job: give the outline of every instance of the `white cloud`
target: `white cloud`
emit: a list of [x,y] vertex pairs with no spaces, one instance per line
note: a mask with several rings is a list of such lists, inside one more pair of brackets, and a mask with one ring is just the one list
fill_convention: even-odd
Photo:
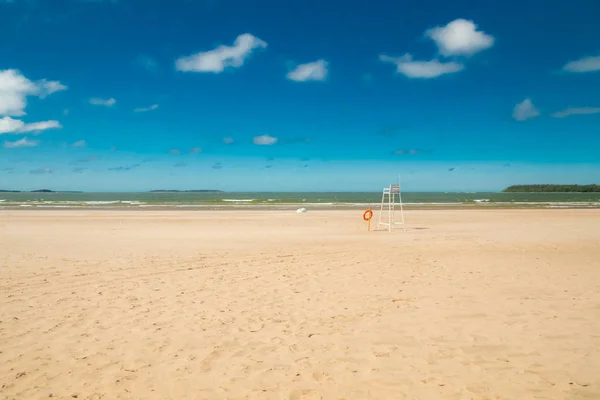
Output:
[[0,119],[0,134],[7,134],[12,133],[14,134],[30,132],[39,132],[44,130],[51,129],[62,128],[61,124],[57,121],[53,120],[30,123],[25,123],[21,120],[15,119],[7,116]]
[[226,137],[223,139],[223,143],[226,144],[232,144],[234,141],[234,139],[230,137]]
[[558,118],[564,118],[573,115],[584,115],[595,114],[600,113],[600,107],[584,107],[580,108],[568,108],[562,111],[552,114],[553,117]]
[[86,141],[84,140],[80,140],[75,142],[72,144],[72,147],[86,147]]
[[109,107],[113,106],[116,102],[117,101],[113,98],[106,99],[98,98],[91,98],[89,101],[90,104],[95,105],[99,105]]
[[415,155],[423,153],[423,150],[415,149],[399,149],[395,151],[394,150],[393,154],[398,155]]
[[33,174],[52,174],[53,172],[53,170],[49,168],[37,168],[39,169],[30,170],[30,173]]
[[513,118],[519,121],[523,121],[529,119],[534,118],[540,115],[540,113],[533,104],[529,97],[522,102],[516,105],[513,111]]
[[245,33],[238,36],[235,40],[233,46],[222,45],[212,50],[201,52],[188,56],[182,57],[176,60],[176,69],[185,72],[209,72],[218,73],[223,72],[226,67],[240,68],[253,50],[267,47],[267,43],[249,33]]
[[42,98],[55,92],[68,89],[66,86],[57,81],[49,81],[43,80],[36,82],[31,81],[15,69],[8,69],[4,70],[0,70],[0,115],[9,116],[22,116],[26,114],[25,110],[27,103],[27,97],[34,96]]
[[38,146],[40,142],[36,140],[30,140],[25,137],[24,138],[14,141],[5,141],[4,143],[4,147],[7,148],[12,148],[31,147],[36,147]]
[[253,143],[256,145],[272,145],[274,144],[279,140],[275,137],[273,137],[267,134],[257,136],[253,138]]
[[425,32],[425,36],[431,38],[436,44],[441,54],[445,56],[460,55],[471,55],[493,46],[495,40],[493,36],[477,30],[477,25],[472,21],[461,19],[457,19],[444,26],[432,28]]
[[55,129],[62,128],[62,125],[58,121],[54,120],[47,120],[49,121],[44,121],[25,124],[20,130],[20,132],[38,132],[49,129]]
[[44,79],[39,82],[40,92],[40,97],[42,98],[47,96],[53,93],[66,90],[68,89],[67,86],[66,86],[62,84],[58,81],[48,81]]
[[298,65],[296,68],[291,71],[286,75],[287,79],[300,82],[307,81],[322,81],[326,79],[328,74],[328,64],[325,60],[321,59],[314,62],[307,63]]
[[14,119],[10,117],[5,117],[1,119],[0,120],[0,134],[11,133],[19,132],[20,129],[25,125],[23,121]]
[[451,62],[443,63],[435,59],[430,61],[413,61],[411,54],[406,54],[401,57],[393,57],[385,55],[380,55],[380,59],[381,61],[393,63],[397,66],[397,72],[402,74],[410,78],[421,78],[425,79],[434,78],[446,74],[455,73],[464,69],[464,67],[461,63]]
[[158,104],[154,104],[148,107],[145,107],[135,108],[133,111],[137,113],[142,112],[147,112],[152,110],[156,110],[158,108]]
[[591,72],[596,71],[600,71],[600,56],[591,56],[589,57],[585,57],[578,60],[569,62],[562,69],[568,72],[579,73]]

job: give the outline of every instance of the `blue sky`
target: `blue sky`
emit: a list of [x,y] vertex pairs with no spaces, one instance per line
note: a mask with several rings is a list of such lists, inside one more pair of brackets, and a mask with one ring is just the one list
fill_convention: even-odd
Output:
[[135,191],[160,188],[244,191],[378,190],[401,175],[405,190],[499,190],[508,185],[522,183],[600,183],[600,3],[594,0],[542,1],[483,0],[479,1],[285,1],[171,0],[0,0],[0,188],[28,190],[42,187],[63,190]]

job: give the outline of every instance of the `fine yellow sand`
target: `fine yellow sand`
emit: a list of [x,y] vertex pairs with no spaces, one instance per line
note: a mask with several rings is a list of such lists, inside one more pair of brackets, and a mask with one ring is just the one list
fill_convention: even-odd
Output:
[[407,232],[367,232],[360,211],[310,211],[303,215],[288,211],[4,211],[0,212],[0,399],[422,399],[600,399],[600,210],[487,210],[409,211]]

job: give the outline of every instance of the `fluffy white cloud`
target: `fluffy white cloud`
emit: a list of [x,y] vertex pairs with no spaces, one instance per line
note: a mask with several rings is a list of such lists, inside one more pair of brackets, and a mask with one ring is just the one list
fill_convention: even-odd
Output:
[[20,116],[25,115],[26,99],[29,96],[36,95],[40,89],[35,84],[24,76],[19,71],[12,69],[6,70],[0,71],[0,115],[5,115]]
[[314,62],[307,63],[298,65],[296,68],[291,71],[286,75],[287,79],[295,81],[321,81],[325,80],[328,74],[328,64],[325,60],[321,59]]
[[1,119],[0,120],[0,134],[10,133],[14,133],[17,132],[25,125],[23,121],[14,119],[9,117],[5,117]]
[[39,82],[40,93],[40,97],[43,98],[53,93],[66,90],[69,88],[58,81],[48,81],[44,79]]
[[519,121],[523,121],[529,119],[534,118],[540,115],[540,113],[537,109],[533,104],[529,97],[522,102],[516,105],[513,111],[513,118]]
[[552,114],[553,117],[558,118],[564,118],[568,116],[575,115],[584,115],[595,114],[600,113],[600,107],[583,107],[581,108],[568,108],[562,111]]
[[425,79],[434,78],[446,74],[455,73],[465,69],[462,64],[454,62],[449,62],[443,63],[435,59],[430,61],[413,61],[411,54],[406,54],[401,57],[393,57],[385,55],[380,55],[380,61],[389,62],[395,64],[397,68],[397,72],[402,74],[410,78],[421,78]]
[[425,36],[431,38],[436,44],[441,54],[445,56],[460,55],[471,55],[493,46],[495,40],[493,36],[477,30],[477,25],[472,21],[461,19],[457,19],[444,26],[432,28],[425,32]]
[[5,141],[4,143],[4,147],[7,148],[13,148],[30,147],[34,147],[38,146],[40,142],[36,140],[30,140],[25,137],[24,138],[14,141]]
[[176,69],[185,72],[209,72],[218,73],[223,72],[226,67],[238,68],[242,66],[247,58],[255,49],[267,47],[267,43],[249,33],[245,33],[238,36],[235,40],[233,46],[222,45],[212,50],[201,52],[188,56],[182,57],[176,60]]
[[20,130],[20,132],[38,132],[49,129],[55,129],[62,128],[62,125],[58,121],[54,120],[47,120],[49,121],[44,121],[25,124]]
[[588,57],[585,57],[578,60],[567,63],[562,69],[568,72],[581,73],[597,71],[600,71],[600,56],[592,56]]
[[146,112],[157,109],[158,108],[158,104],[154,104],[148,107],[144,107],[136,108],[132,111],[139,113],[140,112]]
[[86,141],[84,140],[80,140],[75,142],[72,144],[72,147],[86,147]]
[[116,102],[117,101],[113,98],[106,99],[98,98],[90,98],[89,103],[93,105],[97,105],[109,107],[113,106]]
[[9,116],[24,116],[27,103],[27,97],[34,96],[42,98],[53,93],[67,89],[66,86],[57,81],[52,81],[42,80],[35,82],[27,78],[15,69],[9,69],[5,70],[0,70],[0,115]]
[[234,139],[230,137],[226,137],[223,139],[223,143],[226,144],[230,144],[234,143]]
[[7,116],[0,119],[0,134],[5,134],[12,133],[14,134],[30,132],[40,132],[44,130],[51,129],[62,128],[61,124],[57,121],[53,120],[30,123],[25,123],[21,120],[11,118]]
[[257,136],[253,138],[253,143],[256,145],[272,145],[274,144],[279,140],[275,137],[273,137],[267,134]]

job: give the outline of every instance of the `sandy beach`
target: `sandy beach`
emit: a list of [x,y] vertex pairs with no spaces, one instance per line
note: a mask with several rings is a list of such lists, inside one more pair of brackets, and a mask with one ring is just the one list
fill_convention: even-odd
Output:
[[458,210],[408,211],[407,231],[367,232],[361,211],[311,211],[303,215],[288,211],[4,211],[0,213],[0,399],[444,399],[600,399],[600,210],[590,210]]

